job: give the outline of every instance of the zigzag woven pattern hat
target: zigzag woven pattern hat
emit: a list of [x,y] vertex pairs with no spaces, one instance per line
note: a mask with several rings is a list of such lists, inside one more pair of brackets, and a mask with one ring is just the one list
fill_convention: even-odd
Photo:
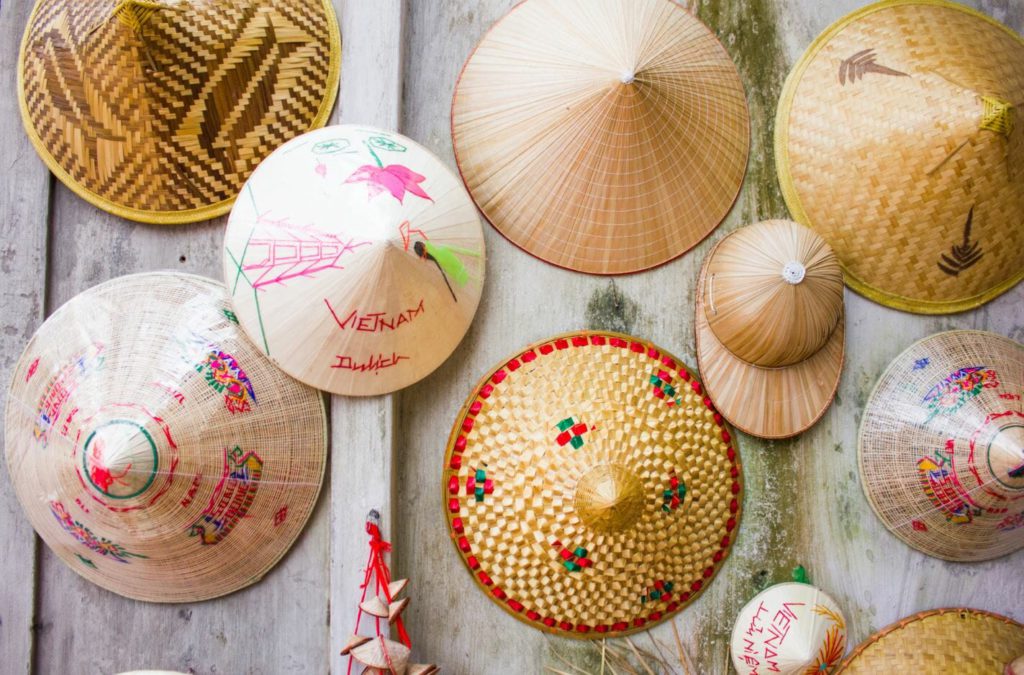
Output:
[[498,231],[529,253],[555,265],[595,274],[621,274],[647,269],[684,254],[717,227],[731,209],[744,177],[749,147],[749,116],[737,68],[722,45],[708,28],[674,0],[524,0],[489,30],[467,61],[455,89],[452,107],[452,139],[461,175],[479,207]]
[[20,55],[18,92],[25,129],[46,165],[73,191],[98,207],[127,219],[156,223],[194,222],[226,213],[250,171],[279,144],[326,122],[337,94],[341,54],[340,36],[331,0],[38,0],[25,32]]
[[926,554],[954,561],[981,561],[1009,554],[1024,546],[1024,346],[998,334],[976,331],[951,331],[932,335],[912,345],[886,368],[865,406],[859,436],[859,464],[863,488],[875,512],[894,534]]
[[730,650],[733,665],[740,675],[753,675],[768,672],[784,675],[808,675],[828,672],[839,663],[846,651],[846,621],[837,603],[823,591],[809,584],[791,582],[773,585],[757,595],[746,604],[737,617],[732,634]]
[[683,609],[710,584],[731,550],[740,518],[742,478],[733,434],[688,367],[655,345],[629,336],[603,332],[565,334],[530,346],[489,373],[473,391],[457,418],[449,440],[443,479],[444,500],[451,537],[477,585],[498,605],[528,625],[567,637],[598,638],[643,630]]
[[317,388],[344,395],[377,395],[403,388],[430,374],[454,351],[472,322],[481,296],[485,271],[485,248],[480,220],[472,201],[453,172],[426,148],[399,134],[368,127],[341,124],[305,134],[274,152],[251,176],[231,213],[224,242],[224,274],[242,327],[271,360],[295,378]]
[[150,273],[117,278],[83,292],[58,309],[37,331],[14,369],[5,414],[5,456],[11,483],[31,524],[53,552],[75,572],[106,589],[135,599],[160,602],[191,602],[221,596],[256,582],[287,552],[308,519],[322,484],[327,449],[325,415],[320,394],[285,376],[267,360],[237,327],[222,284],[202,277],[172,273]]
[[844,356],[844,310],[842,272],[831,248],[813,231],[792,221],[771,220],[738,229],[717,243],[705,259],[698,283],[695,322],[698,361],[707,389],[717,408],[733,425],[757,437],[786,438],[806,430],[824,414],[836,394]]
[[873,635],[855,649],[836,671],[836,675],[875,675],[879,673],[912,673],[919,675],[1019,675],[1017,668],[1024,664],[1017,660],[1024,654],[1024,625],[1004,616],[968,608],[948,608],[922,612],[899,621]]
[[886,0],[858,10],[834,23],[814,41],[789,75],[783,90],[776,119],[776,156],[783,193],[794,219],[815,229],[831,245],[844,268],[848,285],[859,293],[893,308],[920,313],[949,313],[979,306],[1014,286],[1024,275],[1024,124],[1019,116],[1024,102],[1024,41],[1015,31],[963,5],[943,0]]

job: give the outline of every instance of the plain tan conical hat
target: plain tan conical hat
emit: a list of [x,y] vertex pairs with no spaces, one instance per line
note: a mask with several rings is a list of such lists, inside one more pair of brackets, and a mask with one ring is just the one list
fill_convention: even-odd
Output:
[[405,136],[369,127],[342,125],[309,132],[277,150],[252,174],[231,214],[224,243],[224,274],[240,321],[249,336],[282,369],[303,382],[335,394],[372,395],[390,392],[414,383],[436,369],[456,348],[474,317],[484,282],[485,251],[481,225],[475,206],[455,175],[433,154]]
[[804,431],[820,419],[836,394],[844,356],[844,319],[842,272],[829,246],[810,229],[786,220],[763,221],[733,232],[717,244],[707,256],[699,277],[695,316],[698,361],[707,389],[718,410],[735,426],[757,437],[786,438]]
[[858,452],[862,485],[870,504],[887,528],[910,545],[930,555],[954,561],[984,561],[1024,548],[1024,404],[1024,346],[1003,336],[979,331],[950,331],[932,335],[912,345],[887,367],[867,402],[860,427]]
[[489,30],[468,60],[457,83],[452,106],[452,137],[457,160],[465,183],[488,220],[513,243],[545,261],[579,271],[604,274],[630,273],[655,266],[683,254],[715,229],[730,210],[744,178],[749,144],[749,118],[741,81],[732,60],[709,28],[672,0],[525,0]]
[[882,673],[912,673],[916,675],[1002,675],[1006,666],[1024,652],[1024,625],[1006,617],[980,610],[964,608],[948,608],[927,611],[905,618],[873,635],[855,649],[836,671],[836,675],[876,675]]
[[808,584],[790,582],[772,586],[757,595],[745,605],[737,617],[732,634],[730,648],[733,666],[740,675],[752,675],[768,672],[784,675],[805,675],[809,673],[826,673],[839,663],[846,651],[846,622],[838,604],[822,590]]
[[123,276],[85,291],[61,307],[40,327],[15,366],[5,412],[5,452],[10,481],[29,521],[51,550],[76,572],[104,588],[135,599],[160,602],[197,601],[223,595],[257,582],[285,553],[302,530],[317,500],[326,461],[326,422],[321,395],[278,371],[238,329],[223,284],[200,277],[169,272]]
[[455,421],[449,440],[443,479],[444,501],[452,539],[475,582],[495,603],[528,625],[566,637],[599,639],[644,630],[686,607],[711,583],[731,550],[740,518],[743,480],[732,431],[715,410],[691,370],[655,344],[625,335],[603,332],[565,334],[530,346],[488,373],[473,391]]
[[792,71],[783,90],[776,121],[776,157],[783,193],[793,218],[814,228],[830,243],[844,267],[850,288],[876,301],[908,312],[939,313],[960,311],[981,305],[1016,284],[1024,274],[1024,122],[1019,115],[1024,103],[1024,42],[1015,31],[965,6],[940,0],[890,0],[861,8],[830,26],[814,41]]
[[325,124],[337,95],[342,45],[333,6],[329,0],[235,0],[226,3],[203,0],[38,0],[25,32],[19,63],[18,94],[26,132],[46,164],[72,191],[104,210],[134,220],[158,223],[193,222],[226,213],[249,173],[276,147],[300,133]]

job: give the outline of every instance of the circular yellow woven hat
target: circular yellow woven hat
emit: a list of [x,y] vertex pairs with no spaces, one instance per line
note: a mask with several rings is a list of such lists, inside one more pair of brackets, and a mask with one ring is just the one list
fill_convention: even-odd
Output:
[[818,421],[836,396],[844,356],[844,311],[842,271],[829,245],[813,231],[792,221],[771,220],[740,228],[718,242],[706,258],[699,277],[695,314],[697,353],[702,377],[717,408],[733,425],[752,435],[768,438],[786,438],[804,431]]
[[731,209],[744,177],[749,147],[749,117],[742,84],[728,53],[706,26],[673,0],[524,0],[490,29],[470,56],[457,83],[452,104],[452,142],[463,179],[483,213],[504,236],[527,252],[556,265],[588,273],[619,274],[651,268],[683,254],[715,229]]
[[175,273],[152,273],[117,278],[78,295],[55,312],[34,335],[14,369],[5,414],[5,458],[13,489],[35,530],[57,556],[83,577],[109,590],[135,599],[160,602],[188,602],[221,596],[256,582],[283,556],[299,534],[314,507],[323,477],[327,450],[325,413],[319,393],[286,377],[259,353],[237,327],[223,285],[205,278]]
[[19,62],[18,93],[25,129],[45,163],[64,184],[94,205],[124,218],[151,223],[181,223],[207,219],[227,212],[250,171],[278,145],[327,120],[337,94],[341,54],[340,35],[331,1],[325,0],[38,0],[25,32]]
[[906,543],[930,555],[956,561],[981,561],[1004,555],[1024,548],[1024,346],[1002,336],[978,331],[951,331],[932,335],[912,345],[888,366],[866,404],[860,429],[858,449],[861,479],[867,499],[886,526]]
[[904,619],[878,632],[856,648],[836,671],[836,675],[876,675],[880,673],[912,673],[916,675],[1002,675],[1010,663],[1024,654],[1024,625],[1000,615],[968,608],[948,608],[922,612]]
[[251,175],[231,213],[224,241],[224,273],[240,323],[252,340],[285,372],[314,387],[342,395],[378,395],[406,387],[432,372],[451,355],[469,328],[480,300],[485,276],[485,247],[479,215],[459,179],[432,152],[402,135],[368,127],[341,124],[304,134],[278,149]]
[[730,650],[733,665],[739,675],[756,675],[768,672],[783,675],[812,675],[816,673],[826,673],[839,663],[846,651],[846,623],[838,604],[822,590],[805,583],[790,582],[771,586],[754,597],[746,604],[737,617],[731,637]]
[[583,332],[564,335],[530,346],[489,373],[475,389],[458,415],[449,441],[443,478],[444,501],[452,539],[477,584],[500,606],[531,626],[569,637],[598,638],[646,629],[685,607],[708,586],[731,549],[740,517],[742,477],[734,438],[691,371],[678,360],[649,342],[614,333]]
[[783,90],[776,121],[776,156],[783,193],[794,218],[818,231],[835,250],[852,289],[876,301],[901,310],[924,313],[956,312],[979,306],[1014,286],[1024,276],[1024,125],[1018,117],[1024,101],[1024,41],[1013,30],[976,11],[945,0],[888,0],[857,10],[829,27],[814,41],[789,75]]

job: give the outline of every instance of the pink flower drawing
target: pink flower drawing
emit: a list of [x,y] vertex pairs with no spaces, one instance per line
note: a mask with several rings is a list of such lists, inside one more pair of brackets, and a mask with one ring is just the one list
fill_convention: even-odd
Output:
[[364,165],[358,168],[344,183],[352,183],[365,182],[368,186],[370,200],[386,190],[402,204],[407,192],[427,200],[433,201],[420,185],[425,180],[425,176],[417,173],[402,165],[394,164],[382,167],[371,165]]

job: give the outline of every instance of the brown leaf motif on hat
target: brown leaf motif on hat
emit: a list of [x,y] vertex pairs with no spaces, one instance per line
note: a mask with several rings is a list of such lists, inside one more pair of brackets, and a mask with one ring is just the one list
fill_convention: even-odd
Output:
[[969,211],[964,227],[962,240],[959,245],[953,245],[949,255],[942,254],[937,264],[940,270],[951,276],[956,276],[961,272],[969,268],[979,261],[983,256],[979,241],[971,241],[971,232],[973,217],[973,205]]
[[904,77],[910,76],[908,74],[885,66],[876,62],[876,51],[872,48],[859,51],[841,62],[838,77],[840,85],[845,85],[848,81],[852,84],[861,79],[868,73],[872,73],[891,76]]

